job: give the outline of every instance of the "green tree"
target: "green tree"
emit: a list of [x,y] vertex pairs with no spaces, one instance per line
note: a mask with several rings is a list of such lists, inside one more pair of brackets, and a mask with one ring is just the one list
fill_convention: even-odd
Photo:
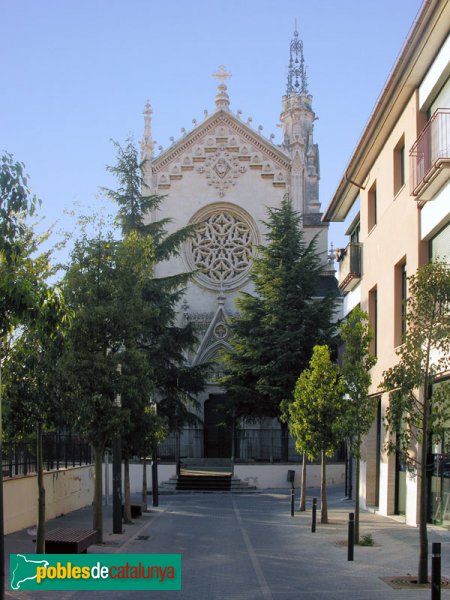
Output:
[[34,435],[36,440],[38,502],[37,537],[36,553],[45,553],[45,490],[43,474],[43,431],[67,425],[70,421],[71,410],[61,392],[58,366],[62,353],[64,329],[69,317],[62,298],[57,289],[41,286],[41,304],[39,317],[23,327],[20,336],[14,340],[12,349],[6,361],[6,373],[7,427],[11,436],[24,435]]
[[[144,181],[143,172],[145,165],[145,161],[139,161],[139,156],[137,148],[132,138],[128,138],[124,147],[118,142],[112,141],[117,150],[116,159],[116,165],[106,167],[116,178],[118,182],[117,190],[101,188],[106,197],[115,202],[119,207],[117,219],[124,235],[132,231],[152,236],[156,263],[169,259],[173,256],[178,254],[181,244],[193,234],[197,226],[192,224],[179,229],[169,234],[166,227],[172,222],[170,218],[155,220],[150,217],[160,206],[165,197],[150,193]],[[181,273],[174,276],[178,287],[183,287],[192,275],[188,273]]]
[[355,486],[355,541],[359,544],[359,517],[360,511],[359,488],[361,449],[362,439],[368,432],[375,418],[376,404],[373,398],[368,397],[368,392],[371,382],[370,370],[376,363],[376,358],[370,352],[370,343],[373,337],[369,327],[367,313],[356,307],[340,326],[340,336],[344,346],[342,362],[342,376],[344,381],[346,394],[345,405],[345,417],[348,437],[352,454],[356,461]]
[[[196,402],[196,396],[204,387],[208,365],[189,366],[185,358],[189,351],[195,348],[197,341],[195,330],[191,323],[181,325],[177,323],[177,308],[185,291],[185,287],[191,277],[192,273],[179,273],[171,276],[159,278],[153,275],[147,279],[144,292],[148,318],[141,322],[138,347],[146,352],[148,366],[151,372],[151,387],[154,398],[158,403],[158,414],[166,419],[170,430],[177,430],[194,419],[191,409]],[[104,189],[105,194],[119,206],[118,218],[124,237],[134,231],[153,240],[154,256],[154,267],[178,254],[181,244],[195,232],[196,225],[188,225],[169,234],[167,230],[171,219],[154,220],[149,217],[157,210],[164,198],[160,196],[148,193],[143,176],[144,162],[139,161],[137,148],[130,138],[123,147],[116,142],[117,154],[117,164],[108,168],[118,179],[118,190]]]
[[256,294],[242,293],[236,304],[240,314],[232,320],[232,351],[224,356],[225,374],[221,381],[234,404],[235,412],[238,416],[265,417],[277,418],[281,421],[283,445],[282,459],[287,461],[287,426],[282,418],[283,406],[291,403],[294,388],[299,373],[308,366],[314,345],[331,342],[335,328],[333,321],[336,297],[332,294],[321,295],[320,287],[323,264],[316,248],[316,239],[307,245],[303,238],[300,215],[294,211],[288,196],[283,199],[280,208],[268,208],[269,218],[267,222],[267,245],[258,248],[258,254],[255,258],[251,276]]
[[434,387],[439,378],[448,371],[450,364],[450,320],[449,315],[450,293],[450,268],[446,263],[437,260],[421,267],[408,280],[408,293],[406,317],[406,333],[404,343],[397,350],[399,361],[395,366],[384,372],[381,389],[390,392],[390,402],[386,412],[386,423],[392,439],[386,444],[389,452],[400,451],[402,459],[417,476],[420,488],[419,501],[419,548],[418,583],[427,582],[428,554],[427,511],[428,501],[427,478],[427,455],[430,436],[438,434],[450,420],[450,385],[447,383]]
[[70,329],[67,333],[62,371],[67,392],[78,409],[74,427],[92,443],[95,451],[95,483],[93,509],[93,528],[99,531],[100,541],[103,533],[102,490],[102,465],[105,448],[115,436],[125,431],[129,418],[128,411],[117,406],[118,395],[122,393],[120,369],[123,359],[123,322],[126,317],[117,304],[117,243],[110,232],[106,233],[99,231],[93,239],[84,232],[75,243],[62,284],[65,297],[74,314]]
[[40,306],[40,282],[48,278],[51,272],[48,253],[39,253],[39,248],[46,236],[37,236],[28,222],[34,214],[39,201],[31,192],[23,163],[15,161],[10,154],[4,154],[0,160],[0,344],[5,344],[7,338],[17,325],[38,315]]
[[[2,426],[2,369],[5,358],[6,348],[15,328],[22,324],[28,324],[33,320],[39,320],[42,315],[42,283],[51,273],[48,253],[39,253],[41,243],[46,236],[37,236],[29,223],[29,218],[33,216],[39,203],[38,199],[31,192],[23,163],[14,160],[11,154],[5,153],[0,159],[0,464],[2,460],[2,441],[3,437]],[[0,469],[0,576],[3,582],[4,568],[3,494],[2,469]]]
[[331,362],[330,351],[327,345],[315,345],[309,367],[301,373],[295,387],[294,400],[289,406],[289,428],[296,441],[296,447],[299,452],[305,452],[309,459],[313,459],[321,455],[321,523],[328,523],[326,471],[326,456],[332,456],[345,435],[342,419],[344,407],[343,402],[344,385],[337,366]]

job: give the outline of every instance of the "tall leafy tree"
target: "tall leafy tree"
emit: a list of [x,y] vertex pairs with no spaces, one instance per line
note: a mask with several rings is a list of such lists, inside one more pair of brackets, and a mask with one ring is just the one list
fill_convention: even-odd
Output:
[[279,208],[268,208],[269,218],[265,224],[267,228],[267,245],[258,248],[251,276],[256,294],[242,293],[236,304],[240,314],[232,321],[232,351],[224,357],[226,373],[221,382],[225,387],[235,406],[236,414],[243,416],[277,418],[282,420],[283,460],[287,460],[287,425],[282,419],[283,405],[291,403],[298,374],[308,366],[314,345],[322,343],[330,343],[335,331],[334,318],[335,298],[333,294],[321,295],[320,286],[323,262],[317,251],[316,240],[306,244],[303,238],[300,215],[294,211],[290,200],[286,195]]
[[117,301],[117,243],[112,234],[99,231],[93,239],[84,232],[75,243],[62,285],[67,303],[72,308],[74,315],[70,329],[67,334],[62,372],[67,392],[77,408],[77,415],[73,426],[92,443],[95,451],[95,484],[93,508],[93,528],[99,531],[100,540],[103,532],[102,493],[102,465],[105,448],[113,438],[125,429],[129,416],[128,411],[119,409],[116,401],[121,389],[120,365],[122,361],[121,351],[123,347],[122,325],[126,315],[119,309]]
[[[36,235],[29,223],[29,217],[33,216],[40,201],[31,192],[24,164],[14,160],[11,154],[5,153],[0,159],[0,464],[2,460],[2,371],[8,339],[18,326],[39,318],[42,300],[41,289],[41,282],[47,278],[51,271],[47,254],[40,252],[40,244],[43,238]],[[4,575],[4,546],[2,469],[0,469],[0,584],[3,591]]]
[[48,278],[51,272],[48,253],[39,252],[41,244],[46,236],[38,236],[30,225],[29,218],[33,216],[40,202],[31,192],[23,163],[14,160],[11,154],[6,153],[0,159],[0,338],[3,342],[17,325],[38,315],[40,306],[40,282]]
[[374,420],[376,411],[376,404],[373,398],[368,397],[368,392],[371,382],[370,370],[376,363],[376,358],[370,352],[370,345],[373,335],[369,327],[367,313],[356,307],[349,315],[347,319],[340,325],[340,336],[344,346],[342,362],[342,376],[344,381],[346,394],[345,405],[345,417],[348,437],[352,454],[356,461],[355,488],[355,541],[359,544],[359,517],[360,511],[359,488],[361,448],[363,436],[367,434]]
[[[204,388],[207,365],[189,366],[186,360],[187,353],[195,347],[197,340],[192,323],[181,325],[177,322],[177,307],[185,291],[185,287],[191,277],[191,273],[179,273],[171,276],[158,278],[154,276],[148,278],[144,290],[144,299],[148,306],[149,318],[142,322],[138,347],[146,351],[147,359],[151,374],[154,399],[158,401],[158,415],[166,417],[170,430],[176,430],[194,418],[191,410],[196,401],[196,395]],[[119,206],[118,219],[124,236],[134,232],[152,238],[154,251],[154,266],[178,254],[182,243],[190,237],[195,230],[195,225],[189,225],[170,233],[167,229],[172,219],[158,219],[151,218],[163,200],[161,196],[150,194],[143,177],[144,162],[140,161],[138,151],[132,139],[128,139],[124,147],[115,141],[117,156],[116,164],[107,168],[118,180],[118,190],[104,189],[105,194]]]
[[304,452],[312,460],[321,455],[321,523],[328,523],[326,469],[326,456],[332,456],[345,435],[342,419],[344,404],[343,400],[344,386],[337,365],[332,363],[329,348],[325,345],[315,345],[309,367],[300,374],[295,389],[294,400],[289,406],[289,428],[296,441],[296,447],[299,452]]
[[45,553],[45,490],[43,472],[43,432],[67,425],[73,415],[72,407],[67,402],[61,389],[58,365],[62,356],[64,332],[69,316],[61,296],[57,289],[41,285],[41,302],[39,316],[23,327],[20,336],[15,339],[6,362],[6,375],[7,425],[10,436],[31,435],[36,439],[38,500],[37,537],[36,553]]
[[428,499],[427,476],[427,455],[430,436],[438,434],[450,420],[450,386],[448,382],[438,386],[433,386],[450,368],[450,268],[445,262],[437,260],[419,268],[417,272],[408,279],[408,293],[406,317],[406,333],[404,343],[397,350],[398,364],[385,371],[381,388],[392,393],[386,415],[388,429],[392,435],[387,447],[389,452],[399,451],[402,458],[412,472],[417,473],[420,488],[419,503],[419,548],[418,583],[427,582],[428,554],[427,513]]

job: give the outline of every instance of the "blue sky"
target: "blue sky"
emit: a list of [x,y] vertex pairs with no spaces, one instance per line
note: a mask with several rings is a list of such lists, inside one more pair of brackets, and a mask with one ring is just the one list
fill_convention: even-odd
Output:
[[[116,185],[104,168],[116,160],[110,138],[123,142],[129,134],[140,140],[143,128],[142,110],[148,97],[153,107],[153,134],[159,146],[168,147],[170,135],[178,139],[181,128],[192,129],[192,118],[202,121],[204,109],[213,110],[217,82],[210,76],[223,63],[232,74],[228,87],[232,110],[242,109],[245,121],[251,115],[255,129],[260,123],[267,138],[273,132],[280,142],[279,118],[295,18],[303,43],[313,106],[319,118],[315,127],[315,141],[319,144],[321,167],[320,197],[323,208],[328,204],[419,9],[422,0],[168,0],[17,0],[3,3],[0,30],[2,90],[0,94],[0,151],[6,150],[26,164],[34,191],[42,200],[41,214],[51,222],[63,218],[63,211],[76,202],[93,209],[100,203],[98,187]],[[332,225],[329,238],[337,246],[344,244],[343,225]]]

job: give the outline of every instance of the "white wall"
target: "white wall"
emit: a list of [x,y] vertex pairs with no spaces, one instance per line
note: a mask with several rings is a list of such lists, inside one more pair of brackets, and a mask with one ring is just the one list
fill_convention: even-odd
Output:
[[[295,478],[294,483],[295,487],[299,487],[301,482],[301,465],[279,464],[235,464],[234,476],[244,481],[255,486],[259,489],[282,488],[290,488],[291,484],[286,481],[287,477],[287,470],[295,470]],[[344,484],[345,464],[331,464],[327,466],[327,479],[328,485]],[[317,464],[307,466],[307,487],[320,487],[321,466]]]
[[[142,464],[138,463],[132,463],[130,466],[130,485],[131,493],[140,493],[142,488],[142,481],[143,471]],[[158,481],[159,485],[164,482],[169,480],[174,475],[176,475],[176,464],[158,464]],[[151,461],[148,461],[147,466],[147,489],[152,490],[152,484]],[[108,492],[112,495],[112,466],[110,462],[108,466],[109,488]],[[107,474],[105,463],[103,466],[103,494],[105,494],[107,481],[106,472]],[[123,480],[123,465],[122,467],[122,482]]]
[[435,196],[433,200],[426,203],[421,210],[421,240],[427,240],[432,238],[434,234],[438,232],[450,219],[449,204],[450,206],[450,181],[448,181]]
[[[94,466],[82,466],[44,473],[44,484],[46,492],[46,518],[51,519],[92,504],[94,487]],[[38,496],[36,474],[6,479],[3,486],[4,497],[5,533],[8,534],[28,527],[35,526],[37,522]]]
[[437,56],[433,62],[419,89],[419,110],[423,111],[427,109],[430,102],[434,96],[441,87],[450,73],[450,34],[443,44]]

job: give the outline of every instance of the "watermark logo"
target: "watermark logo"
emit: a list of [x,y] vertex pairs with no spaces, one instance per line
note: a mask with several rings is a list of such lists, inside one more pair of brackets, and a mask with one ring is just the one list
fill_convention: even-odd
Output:
[[21,554],[10,554],[10,585],[13,590],[175,590],[181,590],[181,554],[94,554],[84,555],[62,554],[27,555]]

